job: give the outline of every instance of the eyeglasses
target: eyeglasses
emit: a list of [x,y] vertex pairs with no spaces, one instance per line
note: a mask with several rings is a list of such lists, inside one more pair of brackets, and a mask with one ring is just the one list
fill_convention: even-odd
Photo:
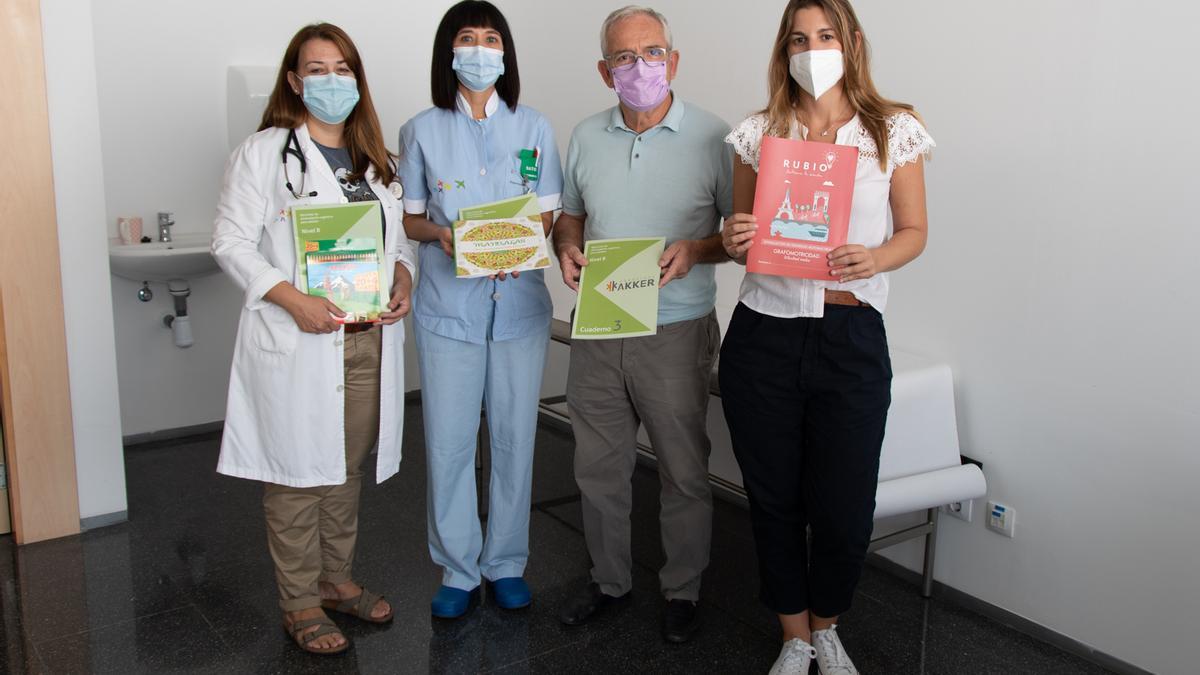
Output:
[[606,57],[606,61],[611,68],[618,68],[634,64],[639,57],[646,63],[660,63],[666,61],[670,53],[669,49],[661,47],[650,47],[640,53],[629,50],[618,52]]

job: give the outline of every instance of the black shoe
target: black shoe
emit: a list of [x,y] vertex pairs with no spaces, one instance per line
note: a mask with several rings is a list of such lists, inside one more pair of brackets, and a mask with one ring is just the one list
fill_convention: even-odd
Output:
[[697,602],[680,599],[673,599],[667,601],[663,619],[663,636],[665,640],[675,643],[684,643],[690,639],[700,624]]
[[602,592],[596,582],[589,582],[587,586],[575,595],[569,598],[561,607],[559,613],[559,620],[564,624],[573,626],[582,625],[588,621],[599,611],[610,606],[627,600],[631,596],[628,592],[618,597],[608,595]]

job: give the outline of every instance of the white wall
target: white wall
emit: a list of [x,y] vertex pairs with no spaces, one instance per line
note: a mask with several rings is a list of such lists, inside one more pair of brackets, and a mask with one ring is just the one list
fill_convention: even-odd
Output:
[[[94,3],[96,55],[98,66],[109,236],[116,236],[116,217],[141,214],[151,237],[157,210],[174,211],[177,232],[210,232],[227,152],[226,115],[226,70],[229,65],[276,65],[290,36],[301,24],[329,16],[327,3],[273,3],[169,3],[140,1]],[[196,343],[191,349],[177,349],[160,319],[174,307],[165,287],[154,284],[155,300],[143,304],[134,297],[141,284],[113,278],[112,300],[116,315],[123,430],[126,436],[222,420],[241,295],[222,274],[192,280],[189,307]],[[403,120],[424,106],[425,88],[412,98],[390,83],[397,71],[382,66],[427,59],[428,45],[397,41],[387,27],[406,23],[398,3],[383,22],[372,13],[344,10],[358,19],[341,21],[359,40],[377,90],[376,98],[390,139]],[[416,367],[409,367],[408,389],[416,388]]]
[[[984,462],[991,494],[1018,510],[1016,539],[1005,539],[972,525],[947,520],[938,548],[938,579],[1144,668],[1164,672],[1187,671],[1185,632],[1200,611],[1200,579],[1192,567],[1200,549],[1186,496],[1200,466],[1194,438],[1199,409],[1189,387],[1200,375],[1200,362],[1187,347],[1200,342],[1196,291],[1184,283],[1200,238],[1195,227],[1197,142],[1185,114],[1197,106],[1190,67],[1198,55],[1189,31],[1200,11],[1183,3],[1144,2],[1134,14],[1127,3],[1019,0],[1000,6],[928,0],[901,3],[859,0],[858,9],[874,45],[876,78],[883,92],[917,104],[940,146],[929,169],[930,246],[920,261],[894,276],[887,324],[898,348],[946,361],[955,369],[962,449]],[[274,64],[294,29],[319,17],[341,23],[360,44],[388,141],[407,117],[428,105],[428,59],[433,30],[446,2],[340,7],[308,0],[291,3],[107,1],[93,5],[109,229],[119,215],[175,210],[182,231],[209,229],[226,151],[224,117],[225,68],[231,64]],[[125,434],[220,418],[239,296],[216,276],[193,284],[197,347],[180,352],[157,322],[169,305],[139,306],[131,284],[114,283]],[[727,4],[664,0],[656,5],[670,16],[683,57],[676,91],[733,122],[764,103],[766,62],[783,2]],[[550,115],[563,148],[574,122],[613,101],[594,73],[599,22],[617,2],[502,1],[517,34],[527,103]],[[735,302],[739,268],[722,267],[719,306],[726,316]],[[565,316],[572,295],[551,278],[559,316]],[[912,564],[911,549],[893,553]]]
[[82,519],[126,511],[125,481],[116,380],[117,376],[104,218],[105,203],[97,106],[97,90],[90,6],[68,0],[42,0],[42,18],[49,121],[60,254],[78,492]]
[[[965,452],[983,461],[991,494],[1017,509],[1016,539],[1006,540],[974,525],[948,521],[939,551],[939,579],[1149,670],[1194,673],[1190,631],[1200,610],[1200,576],[1192,562],[1200,555],[1200,532],[1191,516],[1193,481],[1200,471],[1195,431],[1200,413],[1191,385],[1200,373],[1196,286],[1187,284],[1197,247],[1196,136],[1176,128],[1200,102],[1194,88],[1184,87],[1200,54],[1189,28],[1200,19],[1196,6],[1174,3],[1115,3],[1022,1],[981,16],[978,5],[951,3],[873,3],[864,13],[880,55],[877,70],[882,86],[919,103],[940,146],[930,172],[931,243],[922,261],[898,277],[888,319],[894,342],[950,362],[956,371],[961,442]],[[1133,27],[1149,19],[1157,28],[1132,45]]]

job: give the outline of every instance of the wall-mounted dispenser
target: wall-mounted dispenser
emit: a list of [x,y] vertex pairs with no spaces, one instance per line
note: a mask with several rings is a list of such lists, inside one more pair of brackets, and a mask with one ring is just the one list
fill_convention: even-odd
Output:
[[227,70],[227,134],[230,152],[238,146],[257,129],[271,92],[277,72],[276,67],[266,66],[229,66]]

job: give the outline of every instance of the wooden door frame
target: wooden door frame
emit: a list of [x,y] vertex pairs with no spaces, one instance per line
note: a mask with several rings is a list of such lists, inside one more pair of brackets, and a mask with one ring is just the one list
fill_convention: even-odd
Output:
[[14,536],[19,545],[78,533],[80,524],[61,274],[49,128],[41,18],[39,0],[5,0],[0,5],[0,62],[20,65],[6,69],[9,94],[0,98],[0,118],[16,125],[0,167],[0,321],[0,397]]

